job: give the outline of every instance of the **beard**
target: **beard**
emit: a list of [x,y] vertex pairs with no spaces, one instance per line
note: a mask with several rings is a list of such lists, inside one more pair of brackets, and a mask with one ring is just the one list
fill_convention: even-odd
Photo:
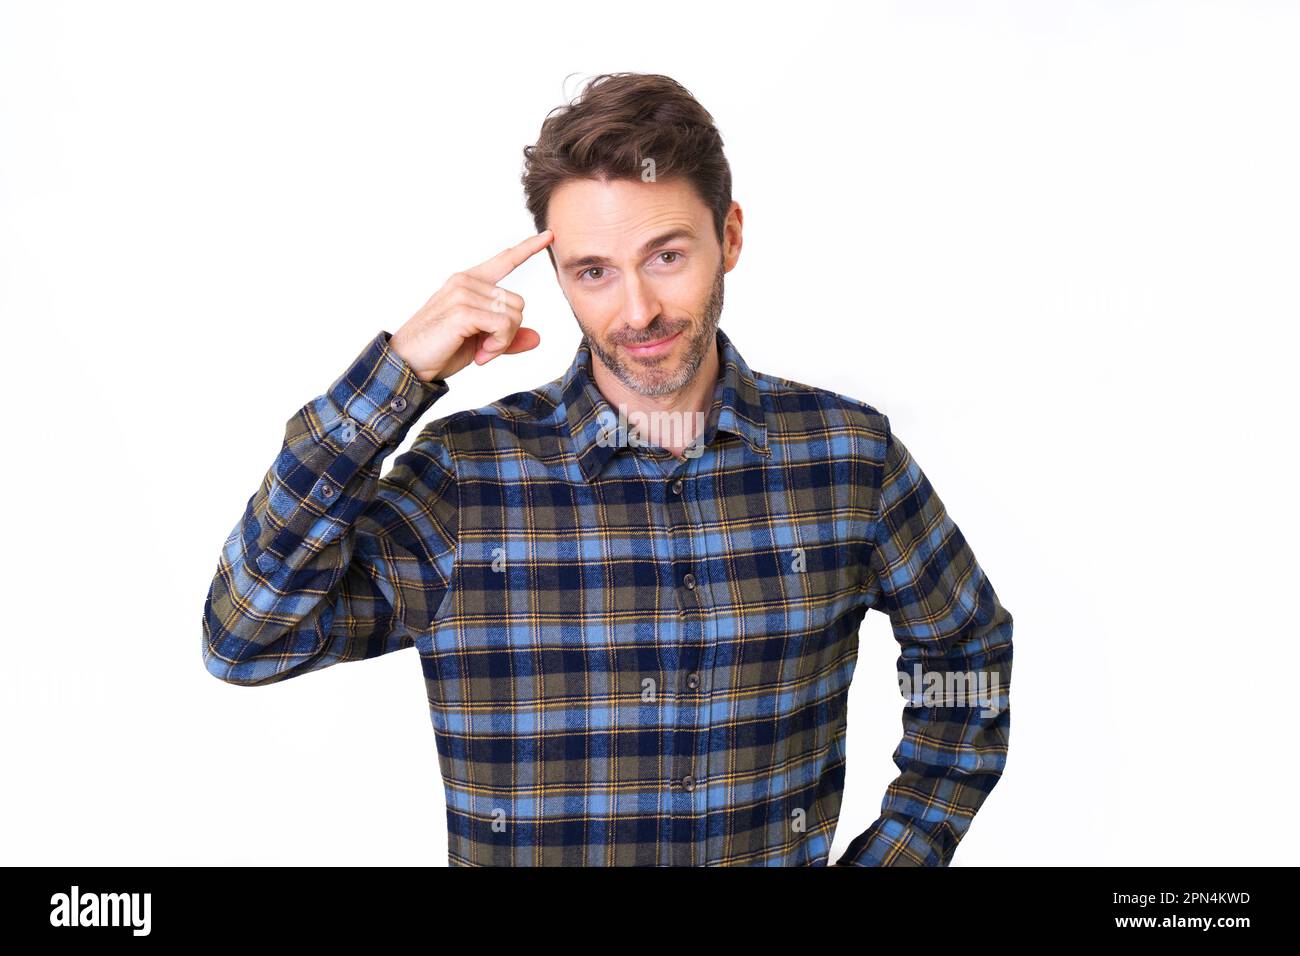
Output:
[[[697,311],[698,315],[675,321],[668,320],[662,314],[633,337],[622,337],[612,342],[601,342],[586,329],[573,312],[592,352],[622,385],[632,391],[645,396],[664,396],[680,391],[692,382],[706,358],[710,348],[715,348],[715,333],[719,323],[724,301],[724,267],[720,261],[707,299]],[[684,332],[685,354],[679,366],[664,368],[665,362],[652,365],[629,365],[621,360],[616,346],[645,344],[663,339],[678,332]]]

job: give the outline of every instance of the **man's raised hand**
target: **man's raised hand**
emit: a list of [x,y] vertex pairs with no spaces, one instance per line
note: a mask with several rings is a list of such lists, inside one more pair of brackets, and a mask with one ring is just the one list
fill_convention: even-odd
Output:
[[503,251],[471,269],[453,274],[439,290],[402,326],[390,337],[390,346],[426,383],[436,378],[446,379],[473,361],[480,366],[501,354],[514,354],[535,348],[540,342],[540,336],[535,330],[522,326],[524,301],[520,296],[496,285],[529,258],[549,245],[554,233],[548,229]]

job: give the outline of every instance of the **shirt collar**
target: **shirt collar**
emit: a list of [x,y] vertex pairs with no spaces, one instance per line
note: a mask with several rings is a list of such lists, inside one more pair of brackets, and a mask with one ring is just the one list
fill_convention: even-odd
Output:
[[[714,443],[718,431],[738,435],[755,455],[765,458],[769,456],[766,415],[753,373],[726,333],[719,328],[715,330],[720,370],[702,442],[706,448]],[[595,481],[606,463],[620,448],[619,442],[599,438],[603,429],[617,424],[618,414],[597,388],[591,372],[592,355],[588,339],[584,334],[569,368],[563,377],[562,390],[572,448],[587,482]]]

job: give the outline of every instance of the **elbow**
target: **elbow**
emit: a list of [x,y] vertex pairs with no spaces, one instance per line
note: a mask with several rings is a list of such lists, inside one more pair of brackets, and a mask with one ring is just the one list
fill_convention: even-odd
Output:
[[207,673],[224,683],[240,686],[256,686],[270,682],[267,674],[259,675],[253,661],[246,656],[250,645],[222,624],[221,620],[214,612],[210,597],[204,608],[202,653],[203,665]]
[[249,686],[258,683],[241,677],[237,666],[238,662],[229,660],[217,652],[211,641],[205,632],[203,648],[203,665],[208,674],[225,683],[240,686]]
[[209,674],[225,683],[240,686],[262,686],[279,682],[315,670],[334,659],[321,657],[325,644],[316,650],[290,653],[288,649],[300,632],[290,629],[274,632],[266,632],[268,643],[251,640],[237,631],[222,626],[219,620],[208,609],[204,617],[202,654],[204,667]]
[[204,666],[208,673],[224,683],[239,686],[261,686],[283,680],[294,672],[280,670],[267,666],[265,660],[261,658],[240,659],[230,660],[220,654],[205,640],[203,655]]
[[240,680],[236,675],[236,671],[233,663],[222,658],[214,649],[210,642],[205,638],[203,653],[203,663],[206,671],[212,676],[225,683],[237,685],[247,685],[247,681]]

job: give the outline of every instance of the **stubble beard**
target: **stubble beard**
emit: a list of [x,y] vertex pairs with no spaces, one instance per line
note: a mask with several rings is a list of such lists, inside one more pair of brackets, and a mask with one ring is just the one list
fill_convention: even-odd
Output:
[[622,361],[617,350],[608,348],[587,332],[578,320],[592,352],[623,386],[641,395],[656,397],[675,393],[690,385],[703,364],[709,349],[715,347],[714,336],[720,321],[724,299],[724,268],[720,263],[700,318],[695,321],[689,319],[674,323],[666,322],[660,315],[634,339],[618,342],[623,345],[634,345],[656,341],[686,329],[686,355],[676,370],[662,370],[659,365],[641,364],[632,367]]

